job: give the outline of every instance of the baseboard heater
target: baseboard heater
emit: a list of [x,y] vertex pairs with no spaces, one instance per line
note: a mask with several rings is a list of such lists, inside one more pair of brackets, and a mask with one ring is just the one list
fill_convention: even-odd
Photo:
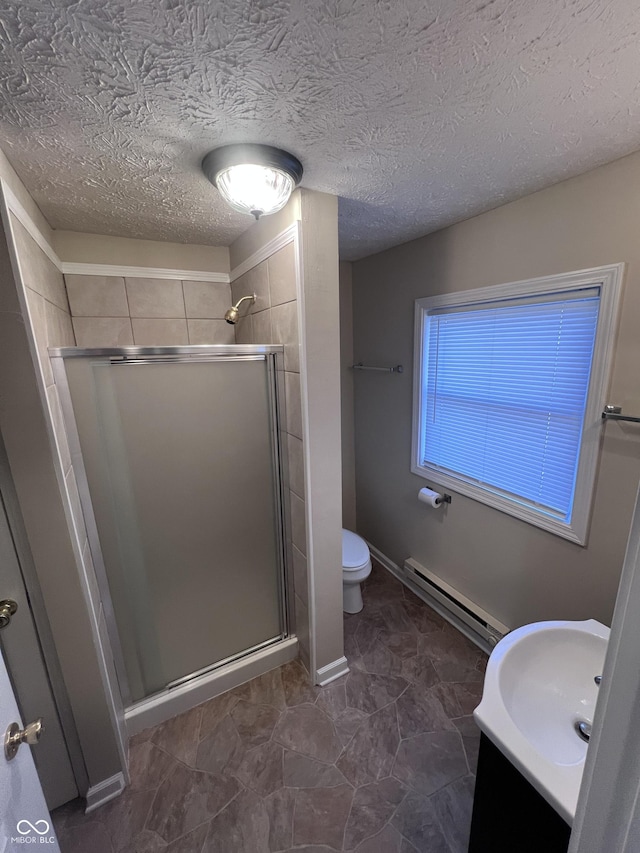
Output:
[[402,571],[406,578],[421,589],[423,600],[483,649],[489,653],[502,637],[509,633],[510,629],[481,608],[453,587],[438,577],[412,558],[408,558],[404,563]]

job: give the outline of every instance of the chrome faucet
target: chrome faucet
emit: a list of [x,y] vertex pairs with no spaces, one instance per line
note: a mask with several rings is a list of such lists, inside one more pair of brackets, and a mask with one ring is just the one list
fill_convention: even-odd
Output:
[[575,728],[577,732],[581,739],[588,743],[590,739],[592,731],[592,727],[591,724],[585,721],[577,721],[575,724]]
[[[592,732],[592,725],[586,721],[576,721],[575,728],[578,734],[584,742],[589,742]],[[602,679],[602,675],[595,675],[594,680],[596,686],[600,686]]]

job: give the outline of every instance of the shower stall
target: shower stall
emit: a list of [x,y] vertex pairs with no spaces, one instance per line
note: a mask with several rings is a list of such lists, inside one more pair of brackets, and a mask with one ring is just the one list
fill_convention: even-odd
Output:
[[287,471],[281,441],[284,407],[282,346],[229,345],[149,348],[93,349],[64,348],[51,351],[56,383],[60,393],[99,591],[124,706],[130,709],[150,701],[163,703],[176,689],[184,690],[221,670],[233,669],[238,684],[249,678],[242,668],[263,651],[287,642],[292,632],[289,583],[290,546],[286,520]]

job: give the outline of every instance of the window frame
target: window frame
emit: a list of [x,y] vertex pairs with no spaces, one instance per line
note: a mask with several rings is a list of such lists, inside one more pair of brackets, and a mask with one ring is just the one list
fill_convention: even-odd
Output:
[[[491,507],[581,545],[586,544],[599,456],[603,410],[606,400],[613,361],[618,317],[625,263],[619,263],[600,267],[422,298],[415,301],[413,413],[412,427],[411,472],[445,488],[479,501]],[[472,482],[462,474],[455,476],[422,462],[420,456],[423,425],[423,395],[425,366],[423,362],[425,319],[435,309],[456,308],[520,297],[535,297],[588,288],[600,287],[600,304],[579,456],[571,520],[566,522]]]

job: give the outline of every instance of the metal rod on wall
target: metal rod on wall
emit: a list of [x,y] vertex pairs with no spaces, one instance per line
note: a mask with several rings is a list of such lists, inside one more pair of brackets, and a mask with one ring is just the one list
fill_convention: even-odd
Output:
[[640,417],[627,416],[622,414],[622,410],[620,406],[612,405],[610,404],[605,406],[602,416],[602,420],[613,420],[631,422],[640,423]]
[[401,364],[391,367],[383,367],[367,366],[360,362],[351,366],[355,370],[366,370],[387,372],[396,373],[403,373],[403,367]]

